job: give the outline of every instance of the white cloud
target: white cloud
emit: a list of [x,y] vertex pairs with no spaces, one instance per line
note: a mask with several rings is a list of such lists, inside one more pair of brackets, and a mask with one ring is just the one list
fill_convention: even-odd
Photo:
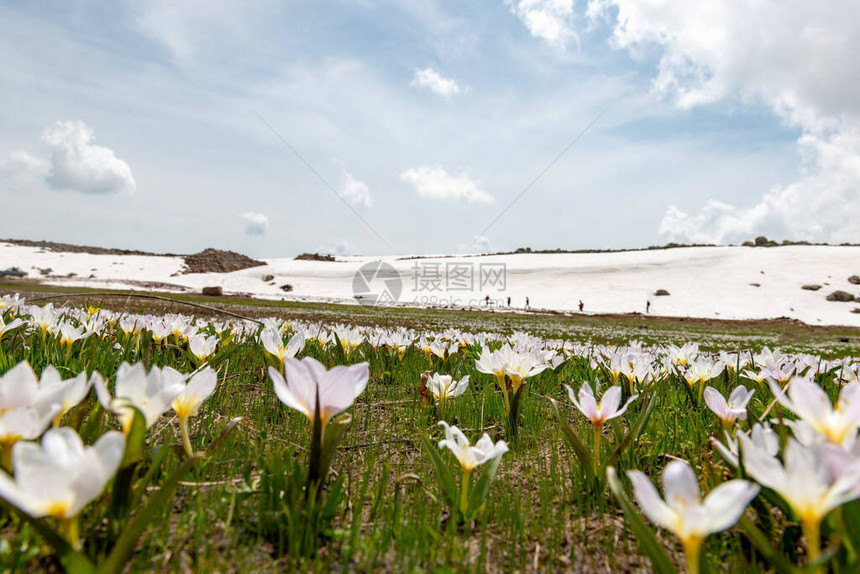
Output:
[[170,0],[151,0],[146,2],[131,4],[137,26],[141,33],[162,44],[170,51],[174,58],[184,63],[188,63],[202,53],[214,43],[237,39],[243,40],[252,36],[249,27],[251,21],[266,15],[270,8],[270,3],[264,0],[255,2],[244,2],[240,0],[224,0],[217,2],[211,2],[204,0],[187,0],[183,2],[174,2]]
[[457,200],[464,199],[470,202],[477,202],[492,203],[496,200],[483,189],[480,182],[473,180],[465,173],[455,176],[448,174],[442,167],[438,166],[424,166],[408,169],[399,176],[401,180],[414,186],[419,196],[437,200]]
[[448,97],[462,93],[465,89],[458,84],[455,80],[441,76],[438,72],[430,68],[416,69],[410,85],[414,87],[425,87],[437,94],[444,97]]
[[576,35],[573,26],[575,0],[506,0],[506,4],[511,7],[511,12],[517,16],[529,30],[531,36],[542,39],[551,45],[560,48],[564,48],[570,40],[576,40]]
[[856,242],[860,239],[857,222],[860,217],[860,129],[854,125],[848,134],[844,129],[827,136],[805,134],[799,141],[807,176],[787,186],[777,186],[769,191],[756,203],[749,207],[738,207],[710,199],[698,215],[690,215],[674,206],[670,206],[660,225],[660,233],[672,240],[715,243],[746,240],[760,234],[779,239],[822,241],[833,243]]
[[488,237],[481,235],[475,235],[471,244],[459,244],[457,249],[461,252],[476,253],[492,253],[492,245],[491,241]]
[[339,192],[342,198],[352,205],[368,208],[372,205],[372,201],[369,188],[364,181],[355,178],[350,172],[349,173],[338,159],[333,160],[341,167],[341,182],[339,188]]
[[23,193],[44,188],[44,181],[50,170],[50,164],[42,158],[36,157],[21,149],[10,154],[6,160],[0,161],[0,173],[4,186],[12,190]]
[[2,170],[14,187],[20,188],[41,186],[45,184],[54,189],[76,191],[81,193],[94,195],[120,193],[133,193],[137,187],[128,164],[115,156],[112,149],[94,144],[94,131],[81,121],[57,122],[43,133],[40,141],[50,157],[46,160],[20,150],[12,153],[2,166]]
[[813,11],[804,0],[739,3],[728,0],[700,3],[633,0],[591,0],[587,13],[593,19],[608,16],[617,10],[612,43],[636,55],[646,44],[658,44],[664,49],[653,84],[656,91],[671,97],[680,108],[688,108],[732,97],[767,104],[790,125],[802,130],[798,143],[805,175],[797,182],[772,188],[749,207],[736,207],[714,200],[708,201],[698,215],[690,215],[671,205],[660,225],[661,233],[675,239],[720,242],[749,238],[753,234],[778,234],[784,238],[835,242],[860,240],[860,226],[848,223],[860,219],[860,78],[855,69],[860,55],[860,44],[854,40],[860,24],[860,13],[852,3],[832,0],[817,2]]
[[254,212],[244,212],[241,216],[245,223],[245,233],[248,235],[265,235],[268,229],[269,223],[268,217],[262,213]]
[[336,243],[328,245],[322,245],[317,248],[317,253],[324,254],[344,256],[354,255],[358,253],[356,247],[347,241],[340,241]]

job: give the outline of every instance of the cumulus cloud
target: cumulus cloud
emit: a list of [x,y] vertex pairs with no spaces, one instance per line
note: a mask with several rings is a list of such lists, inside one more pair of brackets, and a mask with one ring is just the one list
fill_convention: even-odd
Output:
[[414,186],[419,196],[436,200],[458,200],[463,199],[471,203],[475,202],[492,203],[496,200],[483,189],[480,182],[472,179],[465,172],[457,176],[448,174],[441,166],[424,166],[408,169],[399,176],[401,180]]
[[488,253],[492,252],[492,245],[491,241],[488,237],[481,235],[475,235],[471,244],[459,244],[457,249],[461,252],[476,253]]
[[133,193],[137,187],[128,164],[115,156],[113,150],[96,144],[93,130],[81,121],[58,122],[43,133],[40,141],[48,156],[47,160],[20,150],[12,153],[2,165],[2,170],[14,187],[31,186],[45,184],[54,189],[75,191],[94,195],[120,193]]
[[570,40],[577,40],[573,25],[575,0],[506,0],[506,4],[511,7],[511,12],[517,16],[528,29],[532,37],[540,38],[552,46],[564,48]]
[[656,2],[640,0],[591,0],[587,12],[592,19],[615,18],[612,43],[637,55],[645,44],[659,44],[663,51],[653,83],[655,90],[673,99],[679,107],[688,108],[731,98],[768,104],[787,124],[801,129],[798,145],[805,173],[800,180],[768,189],[759,200],[748,206],[732,206],[715,199],[708,201],[699,214],[689,214],[671,205],[661,223],[660,232],[671,238],[698,241],[723,242],[765,233],[784,237],[833,242],[860,240],[860,227],[848,223],[860,219],[860,75],[855,71],[860,52],[855,32],[860,26],[860,13],[853,4],[834,0],[822,0],[812,11],[804,0],[767,0],[751,4],[720,0],[706,3]]
[[242,214],[241,217],[243,219],[245,226],[245,233],[248,235],[265,235],[268,229],[269,223],[268,217],[261,213],[248,211]]
[[335,163],[338,164],[341,170],[339,192],[342,198],[352,205],[368,208],[372,205],[372,201],[369,188],[365,182],[354,177],[343,165],[339,160],[335,159]]
[[115,156],[113,150],[93,143],[95,139],[93,130],[80,121],[57,122],[43,133],[41,141],[48,148],[50,155],[50,169],[46,179],[47,184],[56,189],[77,191],[87,194],[133,193],[137,187],[128,164]]
[[715,243],[739,241],[761,234],[773,237],[835,243],[860,241],[857,222],[860,217],[860,128],[854,124],[826,136],[808,133],[800,138],[799,145],[804,161],[806,176],[786,186],[777,186],[765,193],[757,203],[747,207],[738,207],[710,199],[698,214],[693,216],[671,205],[660,224],[660,233],[672,240]]
[[318,253],[323,254],[346,256],[358,254],[356,247],[347,241],[339,241],[334,244],[318,246],[317,251]]
[[437,72],[429,67],[424,69],[416,69],[410,85],[414,87],[428,88],[433,92],[441,96],[446,97],[459,94],[466,90],[454,80],[442,76]]

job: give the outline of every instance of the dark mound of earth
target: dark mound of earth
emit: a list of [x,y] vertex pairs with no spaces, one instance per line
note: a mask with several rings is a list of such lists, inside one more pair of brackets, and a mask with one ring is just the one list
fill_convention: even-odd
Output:
[[231,251],[225,251],[209,248],[196,254],[183,256],[186,268],[182,272],[186,274],[214,272],[219,273],[231,272],[254,267],[266,265],[261,261],[255,260],[247,256]]
[[125,255],[162,256],[177,256],[174,254],[158,254],[137,250],[129,250],[77,245],[40,240],[41,241],[12,239],[1,239],[0,243],[8,243],[23,246],[40,248],[45,251],[55,252],[78,253],[83,253],[101,255]]
[[321,261],[335,262],[335,257],[331,255],[315,253],[302,253],[294,258],[294,260]]

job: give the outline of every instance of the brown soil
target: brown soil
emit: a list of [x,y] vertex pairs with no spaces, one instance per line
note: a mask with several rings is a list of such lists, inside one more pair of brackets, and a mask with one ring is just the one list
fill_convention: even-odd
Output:
[[315,253],[303,253],[294,258],[294,260],[326,261],[331,262],[336,261],[334,256],[330,255]]
[[[129,250],[77,245],[40,240],[41,241],[11,239],[1,239],[0,243],[8,243],[16,245],[39,248],[45,251],[71,253],[83,253],[101,255],[128,255],[184,257],[186,267],[182,273],[229,272],[265,265],[265,263],[235,252],[218,250],[209,248],[199,253],[191,255],[182,255],[167,253],[160,254],[136,250]],[[43,271],[43,275],[49,274]]]
[[85,246],[54,242],[41,240],[40,241],[13,239],[1,239],[0,243],[6,243],[23,246],[40,248],[45,251],[55,252],[82,253],[102,255],[132,255],[155,256],[159,255],[164,256],[178,256],[175,254],[159,254],[136,250],[128,250],[98,247],[92,246]]
[[265,263],[232,251],[223,251],[209,248],[197,254],[184,256],[186,266],[182,273],[205,273],[209,272],[224,273],[265,265]]

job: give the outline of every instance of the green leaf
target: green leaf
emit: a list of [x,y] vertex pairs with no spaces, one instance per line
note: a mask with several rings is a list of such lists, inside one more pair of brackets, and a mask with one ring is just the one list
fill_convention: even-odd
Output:
[[[691,385],[689,384],[683,376],[677,375],[675,378],[676,384],[684,389],[690,401],[693,406],[698,406],[698,398]],[[700,385],[703,383],[697,382],[696,384]]]
[[792,564],[786,557],[776,550],[769,540],[753,522],[747,516],[741,516],[738,524],[744,532],[746,537],[749,541],[758,551],[774,568],[778,572],[782,574],[798,574],[802,571]]
[[150,497],[144,507],[137,513],[132,521],[123,529],[111,553],[98,569],[99,574],[108,574],[122,571],[135,549],[137,542],[147,526],[158,514],[161,510],[172,503],[174,492],[179,482],[184,476],[202,457],[196,455],[187,459],[173,471],[159,490]]
[[71,574],[90,574],[96,572],[94,565],[81,553],[77,551],[61,536],[42,519],[32,517],[22,509],[0,497],[0,507],[5,507],[13,511],[23,520],[30,524],[54,550],[65,571]]
[[860,559],[857,555],[860,551],[860,500],[855,500],[842,505],[837,511],[842,527],[840,530],[844,533],[846,545],[855,558],[859,568],[860,566]]
[[551,404],[552,409],[557,421],[580,464],[588,482],[595,482],[597,477],[594,475],[592,455],[576,434],[562,415],[554,398],[547,397]]
[[334,359],[336,364],[343,365],[347,364],[346,358],[346,354],[344,348],[340,339],[336,332],[332,332],[335,342],[334,348],[331,351],[332,358]]
[[146,422],[144,415],[139,409],[131,405],[127,406],[135,412],[129,432],[126,436],[125,451],[120,467],[122,469],[138,462],[143,456],[145,446]]
[[636,537],[643,552],[649,557],[653,570],[660,574],[668,574],[677,572],[665,551],[659,543],[652,531],[629,500],[624,492],[623,488],[614,467],[606,468],[609,486],[622,509],[628,524]]
[[[141,498],[145,492],[147,487],[150,483],[166,457],[170,449],[159,446],[153,450],[149,467],[143,477],[138,480],[131,495],[131,506],[136,507],[140,502]],[[180,447],[183,456],[185,455],[184,448]],[[183,458],[180,455],[180,460]]]
[[221,431],[218,436],[213,439],[207,447],[204,453],[205,458],[211,457],[226,440],[238,426],[240,423],[247,422],[247,418],[239,416],[231,419]]
[[321,483],[324,477],[321,473],[322,443],[322,431],[323,433],[319,401],[319,389],[317,385],[316,389],[314,417],[312,423],[311,448],[309,453],[308,476],[308,492],[310,492],[310,487]]
[[343,413],[330,419],[323,430],[321,447],[319,459],[319,473],[320,481],[324,480],[328,472],[337,447],[346,429],[352,420],[352,416],[347,413]]
[[654,393],[651,398],[646,408],[642,409],[638,418],[625,437],[603,464],[603,468],[614,465],[633,440],[638,438],[641,434],[656,404],[657,393]]
[[503,455],[500,455],[487,462],[483,471],[476,483],[470,497],[466,519],[470,520],[475,517],[488,494]]
[[434,467],[439,484],[447,503],[452,510],[456,509],[458,500],[459,494],[454,478],[441,456],[433,442],[423,433],[418,434]]

